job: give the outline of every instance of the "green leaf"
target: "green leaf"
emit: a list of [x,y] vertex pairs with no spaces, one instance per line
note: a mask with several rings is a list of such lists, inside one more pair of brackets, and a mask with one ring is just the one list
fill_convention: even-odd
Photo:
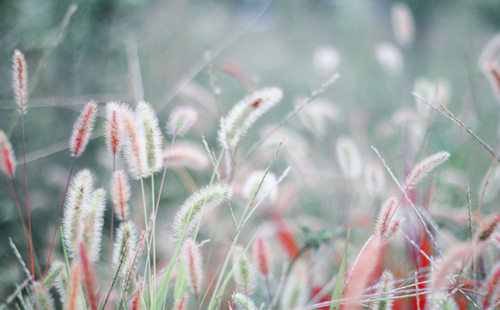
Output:
[[177,301],[181,301],[184,296],[188,284],[187,279],[188,281],[188,269],[186,260],[184,256],[181,256],[180,262],[179,263],[177,276],[174,291],[174,300]]
[[[346,262],[346,258],[348,246],[349,237],[350,233],[350,225],[347,234],[346,242],[344,248],[343,256],[339,269],[336,282],[332,296],[330,308],[330,310],[339,310],[340,308],[340,303],[338,300],[340,300],[342,295],[344,280],[345,276]],[[332,302],[336,300],[337,300],[336,302]]]

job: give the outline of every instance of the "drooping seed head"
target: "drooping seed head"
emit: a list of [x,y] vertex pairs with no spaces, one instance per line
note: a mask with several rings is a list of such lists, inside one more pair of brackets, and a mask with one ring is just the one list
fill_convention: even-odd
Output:
[[55,284],[57,279],[60,275],[63,270],[64,272],[65,265],[66,264],[59,260],[57,260],[52,263],[47,275],[44,280],[44,286],[46,287],[50,287]]
[[15,156],[10,142],[5,135],[4,131],[0,130],[0,163],[1,167],[4,172],[10,179],[14,179],[14,176],[16,164]]
[[15,50],[13,57],[13,91],[14,89],[16,103],[18,106],[21,114],[25,114],[27,109],[26,107],[26,103],[28,99],[28,75],[27,66],[24,55],[19,50]]
[[342,137],[337,140],[336,147],[336,152],[339,165],[341,169],[343,175],[348,179],[356,179],[360,177],[362,172],[362,159],[358,149],[356,145],[352,139],[346,137]]
[[165,150],[163,154],[163,159],[166,163],[167,158],[170,156],[169,161],[169,166],[176,167],[182,167],[184,166],[193,169],[201,170],[210,167],[210,160],[205,150],[200,146],[191,142],[187,142],[181,141],[180,143],[176,142],[174,146],[170,148]]
[[[251,199],[257,194],[255,201],[259,201],[263,198],[265,194],[269,192],[266,198],[266,202],[272,205],[277,201],[278,195],[278,188],[279,187],[275,186],[277,182],[277,178],[275,174],[271,172],[268,172],[264,180],[265,170],[259,170],[255,171],[248,177],[243,189],[243,196],[247,199]],[[258,194],[257,189],[259,189]]]
[[405,3],[399,2],[393,4],[392,11],[392,26],[394,35],[396,40],[400,46],[405,47],[409,47],[413,43],[414,37],[414,30],[415,28],[412,13],[408,6]]
[[126,275],[134,259],[133,254],[135,251],[137,243],[137,235],[135,225],[130,221],[126,221],[121,223],[117,231],[117,237],[114,245],[113,254],[113,265],[114,269],[118,269],[121,258],[123,257],[123,262],[121,268],[123,274]]
[[477,231],[477,235],[476,240],[479,242],[483,242],[488,240],[492,234],[494,234],[498,227],[500,220],[500,214],[494,214],[489,217],[482,222],[478,230]]
[[120,151],[122,146],[121,135],[122,126],[119,111],[121,108],[119,102],[111,102],[106,104],[106,114],[105,133],[105,137],[108,151],[112,156],[116,156],[116,154]]
[[93,263],[97,261],[99,257],[100,248],[102,236],[102,230],[104,222],[105,202],[105,197],[106,193],[104,189],[100,188],[92,193],[89,205],[83,213],[83,223],[82,240],[84,241],[88,255],[88,259]]
[[266,241],[262,238],[258,238],[252,245],[252,249],[253,259],[257,266],[258,271],[264,276],[267,277],[269,273],[270,269],[270,252],[269,247]]
[[89,170],[85,169],[77,174],[72,180],[66,201],[63,217],[63,231],[65,243],[70,257],[74,256],[76,252],[77,241],[80,236],[81,231],[82,215],[86,210],[90,203],[91,199],[91,195],[93,188],[93,178],[92,174]]
[[440,165],[448,159],[450,155],[450,153],[443,151],[441,151],[424,159],[415,165],[407,177],[406,182],[406,188],[409,189],[413,188],[429,173],[438,166]]
[[191,239],[184,241],[183,256],[187,264],[188,274],[188,282],[190,287],[196,295],[199,292],[203,281],[203,261],[201,253],[197,244]]
[[125,171],[119,170],[113,173],[112,181],[111,185],[112,191],[112,201],[116,215],[121,221],[126,221],[129,217],[129,207],[128,202],[131,196],[130,189],[130,185],[127,177]]
[[256,310],[258,309],[252,299],[246,295],[241,293],[234,293],[232,297],[236,305],[236,309],[239,310]]
[[173,225],[173,234],[176,239],[183,237],[188,237],[192,232],[201,218],[204,211],[210,210],[219,205],[232,196],[232,188],[224,185],[215,185],[211,187],[206,187],[188,197],[184,203],[176,213]]
[[307,278],[307,268],[306,264],[302,261],[298,261],[295,265],[289,278],[284,289],[283,294],[281,300],[281,309],[283,310],[296,309],[305,306],[309,298],[310,294],[310,290]]
[[136,179],[145,178],[151,174],[147,165],[146,144],[144,135],[144,131],[138,129],[138,124],[141,120],[137,120],[133,112],[126,106],[122,105],[119,113],[123,126],[121,131],[124,148],[125,157],[129,170],[131,176]]
[[136,111],[137,122],[139,131],[142,131],[144,137],[146,154],[147,166],[151,174],[153,174],[161,169],[163,165],[162,152],[162,134],[159,127],[156,113],[153,108],[149,103],[139,102]]
[[234,248],[232,260],[234,270],[233,277],[236,283],[247,295],[253,293],[256,287],[257,281],[255,266],[245,252],[244,248],[240,246],[237,246]]
[[96,116],[97,110],[98,108],[96,102],[90,101],[85,107],[76,121],[74,125],[72,135],[70,141],[71,156],[76,157],[81,155],[85,149],[88,143],[94,127]]
[[375,228],[374,235],[380,237],[385,241],[388,241],[395,233],[399,227],[400,221],[395,215],[396,209],[398,205],[398,200],[394,197],[389,197],[383,204],[379,213],[377,221]]
[[386,299],[394,296],[394,276],[390,270],[386,270],[382,275],[378,284],[377,285],[377,291],[378,295],[376,300],[371,307],[371,309],[376,310],[393,310],[393,299]]
[[188,106],[179,106],[172,111],[170,115],[169,119],[167,123],[167,131],[169,135],[175,135],[184,136],[190,129],[197,120],[197,112],[192,108]]
[[283,91],[276,87],[268,87],[255,92],[241,100],[235,105],[221,124],[221,127],[218,134],[219,143],[224,147],[232,151],[234,151],[242,138],[253,124],[265,113],[281,101],[283,95]]

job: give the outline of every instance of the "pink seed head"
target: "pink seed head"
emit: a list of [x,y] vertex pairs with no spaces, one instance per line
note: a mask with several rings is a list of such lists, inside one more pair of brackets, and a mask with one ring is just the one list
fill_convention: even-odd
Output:
[[117,152],[119,152],[121,148],[120,129],[121,131],[121,121],[119,117],[119,112],[120,106],[118,102],[112,102],[108,103],[106,107],[107,111],[105,129],[105,137],[108,150],[112,156],[115,156]]
[[24,55],[18,50],[15,50],[13,57],[13,89],[15,93],[16,102],[22,114],[26,113],[27,91],[27,66]]
[[267,276],[269,272],[270,266],[270,254],[268,245],[266,241],[265,242],[263,238],[258,238],[253,245],[252,252],[254,261],[255,261],[259,271],[262,275]]
[[391,197],[385,201],[380,210],[375,228],[374,234],[377,236],[383,237],[384,240],[388,240],[397,230],[400,224],[400,220],[396,219],[395,212],[398,205],[398,201],[395,197]]
[[189,276],[188,277],[189,285],[195,294],[198,294],[202,284],[203,278],[202,256],[198,246],[195,241],[189,239],[185,241],[184,248],[184,256],[186,260],[188,267]]
[[11,145],[4,132],[0,130],[0,152],[1,168],[7,175],[10,179],[14,178],[16,163],[13,150]]
[[488,240],[490,237],[496,230],[500,221],[500,214],[494,214],[486,219],[482,222],[479,229],[478,228],[477,239],[480,243],[481,242]]
[[167,130],[170,135],[176,134],[182,136],[186,134],[190,129],[197,119],[197,112],[192,108],[188,106],[180,106],[173,110],[170,115],[169,120],[167,124]]
[[77,120],[74,125],[73,130],[72,136],[70,140],[70,146],[73,157],[77,157],[81,155],[88,143],[93,129],[94,127],[97,110],[97,104],[92,101],[87,104]]
[[111,185],[112,189],[112,202],[115,206],[115,211],[118,218],[122,221],[128,220],[129,215],[129,207],[128,202],[131,196],[130,189],[130,185],[127,177],[125,171],[119,170],[114,172]]

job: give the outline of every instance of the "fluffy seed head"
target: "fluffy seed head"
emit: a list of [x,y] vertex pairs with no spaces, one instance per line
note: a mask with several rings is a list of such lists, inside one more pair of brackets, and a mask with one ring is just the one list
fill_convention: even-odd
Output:
[[496,230],[500,221],[500,214],[494,214],[489,217],[482,222],[479,229],[478,229],[476,238],[478,242],[482,242],[487,241],[490,237]]
[[429,309],[432,310],[458,310],[459,308],[456,302],[451,295],[447,294],[443,292],[439,292],[437,293],[433,293],[430,297],[430,305]]
[[269,171],[264,180],[262,180],[265,174],[265,170],[259,170],[254,172],[248,177],[243,189],[243,194],[244,198],[248,199],[252,199],[256,193],[259,186],[262,181],[262,184],[256,197],[254,201],[258,201],[263,198],[266,193],[269,192],[266,198],[266,202],[272,205],[275,203],[278,197],[278,190],[277,186],[275,186],[277,182],[277,178],[275,174]]
[[240,140],[247,132],[253,124],[259,118],[270,109],[280,102],[283,96],[282,90],[276,87],[269,87],[255,92],[238,102],[229,113],[223,122],[221,120],[221,127],[218,134],[218,139],[220,144],[233,152],[235,150]]
[[131,196],[130,189],[130,185],[127,177],[125,171],[119,170],[113,173],[112,181],[111,185],[112,191],[112,201],[116,215],[121,221],[126,221],[129,217],[129,207],[128,202]]
[[397,230],[399,226],[400,222],[394,214],[398,205],[398,201],[396,197],[391,197],[385,201],[380,210],[375,228],[374,235],[378,236],[383,238],[383,240],[388,241],[394,234]]
[[153,108],[149,103],[139,102],[136,110],[137,122],[139,131],[142,131],[144,137],[146,154],[147,166],[149,170],[152,174],[160,170],[163,166],[162,151],[162,134],[159,127],[156,113]]
[[93,186],[93,177],[90,171],[86,169],[84,169],[77,174],[72,180],[68,194],[68,199],[67,197],[63,218],[63,232],[66,246],[70,257],[75,256],[77,241],[80,235],[81,230],[80,227],[82,220],[82,213],[85,212],[90,203]]
[[170,153],[169,165],[173,167],[179,167],[185,166],[194,169],[198,169],[200,170],[208,168],[210,164],[210,160],[205,150],[200,146],[194,143],[181,141],[182,142],[177,143],[170,149],[166,149],[163,154],[163,160],[166,161]]
[[253,259],[257,266],[258,271],[264,276],[268,276],[270,268],[270,252],[269,247],[266,241],[262,238],[258,238],[252,246]]
[[377,286],[377,293],[381,295],[376,297],[378,298],[372,306],[371,309],[376,310],[393,310],[393,299],[383,299],[386,298],[391,298],[394,294],[393,290],[394,288],[394,278],[392,273],[390,270],[386,270],[382,275],[380,280]]
[[306,305],[310,295],[310,289],[308,284],[307,275],[307,267],[303,261],[298,261],[294,267],[292,273],[285,286],[281,300],[281,310],[297,309]]
[[10,142],[5,135],[4,131],[0,130],[0,164],[2,169],[10,179],[14,178],[15,169],[16,165],[15,156]]
[[362,161],[361,156],[356,145],[352,139],[345,137],[337,139],[336,148],[337,157],[343,176],[349,179],[356,179],[360,177],[362,172]]
[[176,135],[182,136],[186,134],[190,129],[197,119],[197,112],[192,108],[188,106],[179,106],[172,111],[170,115],[169,119],[167,123],[167,132],[171,135]]
[[369,195],[373,197],[379,197],[385,192],[386,182],[384,173],[386,172],[378,165],[373,163],[367,166],[364,173],[365,183],[366,188]]
[[13,57],[13,88],[15,95],[16,102],[22,114],[26,113],[27,92],[28,88],[27,66],[24,55],[18,50],[15,50]]
[[234,293],[232,297],[236,304],[236,309],[239,310],[256,310],[258,309],[252,299],[244,294],[240,293]]
[[252,293],[255,290],[257,282],[256,273],[255,267],[253,263],[246,254],[243,247],[239,246],[235,246],[232,259],[234,271],[233,276],[236,283],[247,295]]
[[413,17],[411,11],[407,5],[403,3],[399,2],[393,5],[392,10],[392,26],[394,35],[396,40],[400,46],[405,47],[409,47],[413,43],[414,37],[414,24]]
[[189,295],[186,293],[180,301],[175,301],[173,309],[176,310],[187,310],[188,308]]
[[341,61],[341,56],[337,49],[331,46],[320,46],[315,49],[313,56],[313,65],[317,73],[323,76],[328,76],[332,75],[339,65]]
[[117,102],[111,102],[106,105],[106,114],[105,133],[105,137],[108,150],[113,157],[120,151],[122,145],[121,136],[121,121],[119,113],[120,108],[120,104]]
[[150,171],[147,165],[146,144],[143,130],[138,130],[138,124],[140,120],[136,121],[136,118],[130,109],[126,106],[122,105],[119,111],[119,113],[123,126],[121,131],[124,147],[125,159],[126,159],[131,176],[136,179],[145,178],[150,175]]
[[441,151],[424,159],[415,165],[408,176],[406,180],[406,188],[409,189],[413,188],[429,173],[435,168],[444,162],[449,158],[450,154],[449,152]]
[[64,309],[69,310],[75,310],[79,309],[81,304],[80,295],[80,285],[82,277],[82,267],[80,262],[76,261],[73,265],[70,273],[69,286],[67,290],[67,296],[66,294]]
[[114,269],[117,269],[123,255],[123,262],[121,268],[123,274],[126,275],[134,259],[133,254],[135,250],[137,242],[137,235],[135,225],[130,221],[122,222],[117,232],[117,237],[114,245],[113,254],[113,265]]
[[46,288],[43,284],[38,281],[34,283],[33,287],[35,291],[36,299],[36,304],[39,310],[40,309],[47,310],[51,310],[55,309],[54,305],[54,301],[52,297],[48,292]]
[[403,71],[404,63],[402,54],[400,49],[396,46],[390,43],[385,42],[377,45],[375,49],[375,54],[376,58],[383,70],[387,72],[388,74],[396,76],[400,75]]
[[72,134],[70,142],[71,153],[73,157],[77,157],[81,155],[85,149],[88,143],[94,127],[97,110],[97,104],[92,101],[87,104],[82,112],[76,121],[74,125]]
[[82,267],[83,279],[83,286],[86,293],[90,309],[97,309],[99,297],[98,296],[96,276],[91,262],[89,258],[88,252],[84,242],[79,242],[79,254]]
[[184,238],[190,235],[196,226],[203,214],[203,210],[210,210],[219,205],[232,196],[232,188],[224,185],[215,185],[211,187],[206,187],[188,197],[188,198],[176,213],[173,225],[173,234],[176,239],[182,237],[184,232]]
[[190,287],[196,295],[198,293],[202,285],[203,279],[203,262],[201,253],[198,246],[195,241],[189,239],[184,242],[183,255],[188,267],[188,282]]
[[49,271],[48,271],[47,275],[44,280],[44,286],[46,287],[50,287],[54,284],[61,273],[64,269],[66,264],[59,260],[57,260],[52,263]]
[[92,193],[89,206],[86,209],[83,214],[83,223],[82,240],[84,241],[90,262],[94,263],[98,260],[99,256],[102,234],[102,230],[104,222],[105,198],[106,193],[104,189],[100,188]]

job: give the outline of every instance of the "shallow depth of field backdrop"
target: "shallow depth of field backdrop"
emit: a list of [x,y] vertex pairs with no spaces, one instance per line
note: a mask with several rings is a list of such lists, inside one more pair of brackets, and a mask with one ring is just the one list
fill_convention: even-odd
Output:
[[[277,203],[267,205],[287,221],[300,244],[305,234],[299,227],[330,230],[337,233],[352,224],[348,259],[351,263],[370,234],[381,202],[391,195],[401,195],[370,146],[377,147],[398,178],[402,179],[416,161],[442,150],[450,152],[451,158],[417,190],[417,201],[430,209],[445,236],[459,240],[467,239],[466,180],[470,183],[473,211],[477,208],[482,182],[493,159],[476,141],[447,119],[433,111],[424,113],[411,93],[438,81],[444,105],[496,150],[498,146],[499,105],[493,90],[479,68],[479,57],[484,46],[500,29],[500,5],[495,1],[405,1],[413,14],[415,36],[410,46],[398,46],[391,24],[392,1],[303,0],[247,1],[183,1],[109,0],[67,1],[2,0],[0,4],[0,129],[8,132],[19,162],[22,156],[21,129],[12,89],[11,57],[17,48],[27,56],[31,90],[26,119],[26,149],[34,247],[40,264],[44,269],[71,162],[68,146],[72,125],[83,105],[93,98],[100,104],[103,117],[105,102],[116,100],[133,103],[143,99],[156,107],[162,128],[174,106],[187,103],[199,112],[199,120],[188,136],[183,138],[202,147],[201,134],[220,153],[216,138],[219,116],[209,72],[216,78],[215,88],[220,88],[219,101],[225,113],[249,91],[267,86],[278,86],[284,90],[284,100],[258,122],[243,140],[238,152],[241,157],[266,129],[280,122],[286,114],[337,71],[341,77],[305,109],[286,123],[279,132],[286,139],[271,171],[279,176],[288,165],[293,169],[280,185]],[[169,170],[161,201],[157,232],[159,265],[165,267],[174,244],[167,241],[172,217],[176,209],[193,190],[193,184],[186,181],[186,171],[199,188],[208,183],[212,169],[198,170],[187,168],[183,170]],[[24,275],[8,245],[8,236],[21,246],[22,234],[7,178],[2,175],[0,182],[0,301],[13,291]],[[103,118],[99,116],[93,138],[74,171],[89,167],[101,186],[108,188],[113,163],[105,148],[102,133]],[[275,149],[264,145],[236,170],[235,185],[243,184],[251,171],[265,169]],[[328,281],[337,272],[344,239],[321,248],[320,256],[337,258],[316,267],[317,282]],[[360,158],[353,156],[354,176],[343,173],[338,160],[338,139],[346,137],[355,143]],[[481,210],[485,214],[498,209],[499,174],[494,174]],[[375,165],[384,173],[385,185],[379,190],[366,188],[365,171]],[[143,224],[139,184],[133,182],[132,216],[137,224]],[[259,213],[246,229],[248,233],[242,242],[248,242],[258,227],[266,231],[267,214]],[[228,211],[224,209],[217,239],[228,243],[232,225]],[[101,260],[108,262],[110,213],[108,200]],[[19,165],[16,180],[24,198],[22,169]],[[61,245],[58,237],[53,256],[61,259]],[[219,212],[207,219],[210,227],[214,227]],[[199,239],[210,239],[214,230],[207,229]],[[206,68],[207,52],[211,54],[210,71]],[[392,253],[397,258],[405,259],[405,253]],[[107,263],[96,269],[107,271]],[[241,195],[235,194],[235,201],[242,201]],[[427,202],[432,187],[436,191]],[[125,167],[120,159],[116,166]]]

